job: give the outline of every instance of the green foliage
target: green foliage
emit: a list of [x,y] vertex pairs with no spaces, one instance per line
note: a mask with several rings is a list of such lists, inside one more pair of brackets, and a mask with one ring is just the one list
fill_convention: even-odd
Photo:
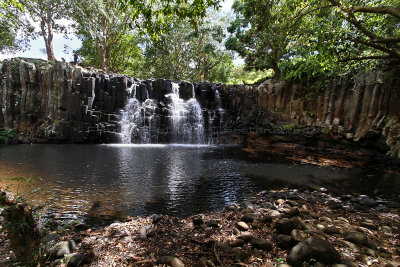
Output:
[[330,126],[326,126],[322,129],[322,133],[324,134],[328,134],[330,130],[329,127]]
[[228,80],[227,84],[258,84],[269,78],[273,78],[273,71],[271,70],[248,70],[243,66],[235,66],[231,72],[231,74]]
[[22,15],[24,10],[23,5],[19,2],[15,0],[0,0],[0,51],[7,52],[14,52],[19,49],[28,46],[29,42],[28,38],[33,30],[33,28]]
[[55,57],[53,47],[53,43],[54,33],[61,33],[65,34],[68,32],[68,28],[65,25],[62,20],[70,18],[71,12],[71,7],[72,1],[66,0],[18,0],[24,7],[25,11],[25,15],[29,16],[32,21],[39,23],[40,27],[40,31],[32,32],[33,37],[41,36],[45,43],[45,48],[48,60],[55,60]]
[[2,143],[6,144],[10,142],[12,140],[17,136],[17,132],[14,130],[2,130],[4,131],[0,131],[0,144]]
[[156,39],[148,39],[146,44],[144,69],[149,71],[143,77],[161,77],[176,80],[202,81],[207,80],[214,82],[225,82],[229,79],[231,71],[233,67],[233,56],[220,45],[225,35],[226,21],[226,17],[220,17],[215,13],[209,13],[203,21],[198,23],[197,27],[192,27],[189,20],[175,19],[171,20],[170,25],[170,30],[162,34]]
[[296,123],[290,123],[292,124],[285,125],[282,127],[282,131],[283,130],[287,131],[292,132],[296,129],[300,128],[300,126]]
[[247,68],[265,69],[272,68],[277,78],[282,74],[285,79],[299,80],[311,82],[317,77],[327,78],[331,75],[350,71],[363,69],[368,70],[382,63],[398,63],[400,59],[400,1],[376,0],[371,1],[363,0],[356,1],[344,0],[328,0],[320,1],[298,0],[294,1],[284,0],[245,0],[235,2],[233,7],[237,15],[229,30],[232,34],[226,43],[227,47],[236,51],[245,59]]
[[279,266],[280,264],[284,264],[285,262],[285,258],[284,258],[280,257],[282,258],[277,258],[275,261],[274,266]]
[[202,1],[198,0],[194,1],[190,4],[186,2],[178,1],[163,1],[159,0],[149,1],[139,1],[133,0],[127,1],[84,0],[80,1],[74,1],[73,8],[73,17],[76,23],[74,25],[78,34],[84,42],[83,48],[79,52],[84,56],[86,63],[90,63],[101,69],[106,70],[135,72],[139,68],[141,60],[141,54],[137,45],[139,37],[146,35],[156,39],[170,28],[169,23],[174,15],[182,19],[189,18],[192,23],[197,18],[204,17],[206,8],[210,6],[218,6],[219,1],[213,0]]

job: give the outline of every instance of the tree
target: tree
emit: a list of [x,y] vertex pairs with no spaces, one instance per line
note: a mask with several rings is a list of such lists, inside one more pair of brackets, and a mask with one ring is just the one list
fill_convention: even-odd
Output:
[[[1,0],[0,3],[0,51],[7,51],[11,52],[27,46],[29,41],[28,37],[33,30],[33,27],[29,26],[29,25],[22,15],[23,11],[23,6],[18,2],[14,0]],[[20,30],[24,29],[24,31]],[[18,38],[17,36],[21,36]]]
[[310,76],[333,71],[339,67],[345,68],[346,64],[337,63],[360,60],[383,59],[387,61],[399,59],[399,1],[374,0],[370,1],[364,0],[353,1],[347,0],[326,0],[322,1],[310,0],[298,0],[294,1],[284,0],[246,0],[235,2],[234,7],[237,17],[229,29],[232,34],[226,44],[228,48],[236,50],[239,54],[245,58],[247,67],[261,69],[272,68],[278,78],[283,68],[286,77],[289,72],[300,78],[303,71],[307,71]]
[[90,40],[95,44],[97,56],[100,60],[100,68],[104,70],[109,67],[114,48],[121,39],[131,34],[134,28],[141,35],[148,34],[154,37],[167,29],[169,25],[164,23],[174,15],[181,17],[189,17],[193,20],[203,15],[207,6],[217,6],[220,1],[214,0],[195,0],[190,4],[180,1],[163,1],[159,0],[147,1],[132,0],[128,1],[93,0],[83,0],[74,2],[74,17],[78,34],[84,39]]
[[[115,44],[111,52],[110,57],[107,61],[108,65],[107,70],[118,73],[123,73],[131,75],[137,75],[142,66],[143,59],[143,55],[142,50],[139,46],[139,41],[136,34],[126,34],[119,39]],[[89,38],[82,37],[82,47],[76,52],[83,57],[82,64],[89,66],[101,66],[101,58],[99,58],[95,43]]]
[[22,4],[32,20],[40,24],[40,31],[34,34],[43,37],[45,44],[46,52],[48,60],[56,60],[54,53],[53,44],[54,32],[62,32],[66,33],[66,28],[61,20],[69,17],[70,7],[71,3],[67,0],[18,0]]
[[232,63],[233,57],[221,44],[225,35],[227,21],[225,17],[220,17],[216,14],[211,13],[193,28],[188,20],[175,19],[170,23],[171,30],[159,36],[157,40],[149,40],[145,50],[146,60],[145,67],[150,70],[149,76],[163,77],[178,80],[195,80],[200,81],[204,80],[221,81],[226,81],[232,68]]

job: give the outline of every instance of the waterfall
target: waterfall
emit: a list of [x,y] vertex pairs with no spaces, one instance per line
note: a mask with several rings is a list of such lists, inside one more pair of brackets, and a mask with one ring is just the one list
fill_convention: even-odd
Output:
[[127,91],[129,96],[132,96],[128,100],[127,104],[122,112],[122,117],[120,122],[121,128],[120,139],[122,143],[150,143],[156,138],[158,131],[157,124],[155,120],[155,116],[157,105],[155,101],[151,99],[146,99],[142,104],[136,97],[136,92],[137,84],[134,83]]
[[165,95],[170,101],[168,107],[170,111],[171,135],[171,141],[175,143],[204,143],[204,125],[201,107],[197,101],[194,96],[194,89],[192,89],[192,98],[187,101],[185,101],[179,97],[179,85],[176,83],[172,83],[172,93]]
[[[120,127],[121,125],[120,138],[121,143],[158,143],[162,142],[181,143],[199,144],[206,143],[203,113],[202,109],[195,97],[195,92],[192,84],[192,95],[190,99],[186,100],[179,97],[179,84],[172,82],[172,92],[165,94],[163,100],[159,102],[153,99],[147,99],[141,103],[137,98],[136,92],[138,85],[134,82],[127,90],[127,94],[129,98],[124,108],[121,112]],[[146,90],[147,97],[150,93]]]

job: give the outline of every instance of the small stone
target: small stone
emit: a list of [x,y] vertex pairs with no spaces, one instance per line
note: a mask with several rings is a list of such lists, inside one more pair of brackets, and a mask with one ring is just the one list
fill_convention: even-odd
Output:
[[298,217],[294,217],[289,219],[285,218],[282,219],[277,222],[276,221],[275,227],[278,233],[281,234],[285,234],[290,235],[292,230],[294,229],[298,229],[301,230],[305,229],[304,224]]
[[145,227],[142,227],[138,229],[138,233],[140,237],[140,238],[145,239],[147,235],[146,231],[147,232]]
[[207,267],[207,260],[209,260],[205,257],[201,257],[199,260],[199,262],[198,267]]
[[357,245],[362,245],[367,246],[368,244],[368,239],[366,234],[358,232],[347,232],[343,234],[343,238],[348,241],[349,241]]
[[272,204],[273,203],[267,202],[263,203],[262,203],[261,207],[267,209],[271,208]]
[[248,258],[250,257],[249,253],[248,253],[242,249],[240,248],[236,247],[232,249],[232,253],[236,256],[234,257],[235,261],[243,262]]
[[276,202],[277,205],[283,205],[285,202],[285,200],[281,199],[277,199]]
[[355,244],[351,242],[344,240],[340,240],[340,239],[336,241],[339,244],[341,244],[348,247],[353,250],[355,250],[355,251],[359,249],[359,247]]
[[85,256],[81,254],[74,254],[70,259],[68,262],[67,267],[75,267],[82,266],[85,260]]
[[340,227],[334,226],[329,226],[324,229],[323,230],[324,233],[331,234],[342,234],[343,232],[343,231]]
[[257,219],[257,216],[253,213],[247,213],[249,214],[245,214],[241,219],[243,222],[250,223]]
[[317,224],[316,227],[318,230],[323,231],[324,231],[326,227],[325,226],[321,224]]
[[200,226],[204,224],[204,222],[202,218],[200,217],[194,217],[192,220],[192,222],[194,226]]
[[297,229],[293,229],[291,233],[291,237],[294,241],[299,242],[305,241],[308,237],[309,239],[309,235],[302,231]]
[[376,230],[378,229],[378,226],[375,224],[371,222],[369,222],[363,221],[365,222],[361,222],[360,224],[363,228],[364,227],[371,229]]
[[231,246],[225,243],[219,243],[218,246],[219,249],[224,252],[227,253],[231,252],[232,248]]
[[280,216],[280,212],[276,210],[272,210],[267,214],[272,217],[276,217]]
[[338,217],[335,219],[343,222],[348,223],[350,222],[345,218],[343,217]]
[[329,264],[340,263],[341,259],[340,255],[332,245],[328,241],[313,237],[311,237],[305,241],[298,244],[291,249],[287,257],[287,263],[295,267],[302,266],[304,261],[308,261],[311,259],[317,260],[317,261],[325,264]]
[[240,232],[235,226],[235,229],[234,227],[232,231],[234,235],[236,235],[240,234]]
[[285,213],[290,216],[291,216],[291,217],[300,215],[300,211],[298,207],[294,207],[290,209]]
[[56,243],[54,247],[52,249],[53,252],[51,254],[53,259],[54,258],[63,258],[64,256],[65,255],[72,254],[73,250],[74,250],[76,245],[74,241],[72,240],[68,240],[70,241],[63,241]]
[[275,240],[277,246],[283,249],[285,249],[292,248],[296,243],[292,240],[291,236],[287,235],[283,235],[279,234],[280,235],[276,235]]
[[268,241],[264,239],[260,238],[255,238],[251,239],[250,243],[252,246],[254,248],[262,250],[268,252],[272,250],[272,244]]
[[155,214],[154,214],[152,218],[152,219],[153,224],[157,224],[160,220],[161,222],[162,216],[163,215]]
[[249,229],[249,227],[245,222],[241,221],[237,223],[236,226],[239,230],[244,231],[250,230]]
[[261,221],[265,223],[269,223],[273,222],[273,216],[268,215],[264,215],[266,216],[263,216],[261,220],[263,220]]
[[328,217],[324,216],[323,215],[320,219],[320,221],[324,221],[330,223],[332,223],[332,219]]
[[210,221],[207,221],[206,225],[208,226],[206,227],[219,228],[219,225],[217,221],[213,220],[208,220]]
[[178,258],[173,256],[160,256],[157,260],[157,264],[167,264],[173,267],[183,267],[185,266],[182,261]]
[[238,239],[240,239],[244,241],[244,242],[248,242],[254,238],[251,234],[245,234],[247,235],[242,235],[238,236]]
[[244,245],[245,243],[246,242],[242,239],[237,239],[233,241],[229,244],[231,247],[240,247]]
[[356,259],[363,263],[368,265],[368,261],[369,262],[368,256],[367,256],[364,254],[360,254],[356,256]]

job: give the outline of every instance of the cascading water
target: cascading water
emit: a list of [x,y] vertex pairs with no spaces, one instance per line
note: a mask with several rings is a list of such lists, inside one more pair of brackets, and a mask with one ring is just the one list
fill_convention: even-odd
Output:
[[195,98],[194,89],[192,89],[192,98],[187,101],[185,101],[179,97],[179,85],[176,83],[172,83],[172,93],[165,95],[170,101],[168,106],[170,110],[170,119],[172,132],[171,133],[171,141],[175,143],[198,143],[196,144],[204,143],[204,124],[201,107]]
[[158,132],[158,128],[155,119],[155,112],[157,107],[157,103],[151,99],[146,99],[142,104],[136,97],[137,84],[133,83],[131,87],[128,90],[128,95],[131,96],[128,101],[122,113],[122,117],[120,122],[121,128],[120,139],[122,143],[150,143],[155,140]]
[[[191,99],[185,100],[179,97],[179,84],[172,82],[172,92],[165,95],[164,100],[159,102],[148,98],[150,93],[146,90],[147,99],[142,102],[138,101],[136,92],[138,86],[135,82],[128,88],[127,93],[129,97],[124,109],[121,113],[122,114],[120,122],[121,127],[120,140],[123,143],[158,143],[162,142],[200,144],[206,143],[204,122],[202,109],[195,97],[195,93],[193,85]],[[167,103],[166,106],[163,102]]]

